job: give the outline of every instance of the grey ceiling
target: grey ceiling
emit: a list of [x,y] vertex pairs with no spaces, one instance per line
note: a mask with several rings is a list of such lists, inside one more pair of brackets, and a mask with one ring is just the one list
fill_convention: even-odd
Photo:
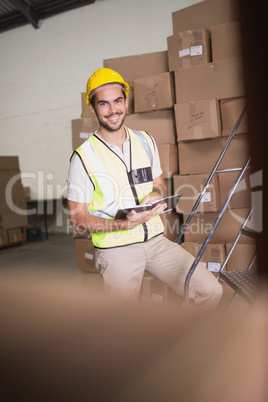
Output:
[[32,25],[33,29],[38,29],[40,20],[44,19],[63,12],[86,5],[94,3],[96,0],[0,0],[0,33],[21,26],[28,24]]

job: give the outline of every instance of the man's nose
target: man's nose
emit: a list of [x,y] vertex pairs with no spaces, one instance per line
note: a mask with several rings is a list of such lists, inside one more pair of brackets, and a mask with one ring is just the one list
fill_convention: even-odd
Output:
[[112,114],[116,112],[116,106],[112,103],[110,104],[109,105],[109,114]]

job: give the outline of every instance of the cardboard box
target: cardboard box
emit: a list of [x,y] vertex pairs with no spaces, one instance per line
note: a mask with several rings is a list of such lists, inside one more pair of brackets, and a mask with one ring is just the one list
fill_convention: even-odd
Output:
[[112,69],[116,71],[121,74],[125,81],[132,84],[134,80],[140,77],[158,74],[168,72],[168,51],[159,51],[161,52],[156,52],[115,58],[103,60],[103,67]]
[[219,137],[221,136],[221,120],[219,102],[217,99],[210,99],[206,100],[194,101],[180,104],[175,104],[174,107],[177,136],[177,141],[184,141],[195,140]]
[[28,226],[28,216],[26,215],[17,214],[13,212],[8,212],[10,213],[5,213],[0,215],[0,227],[3,229],[12,229],[20,227],[24,227]]
[[174,210],[161,214],[160,215],[160,216],[164,225],[164,237],[165,237],[174,242],[176,241],[179,235],[180,227],[180,222],[181,218],[179,214],[175,211]]
[[28,215],[16,210],[17,207],[24,212],[27,211],[27,206],[24,194],[24,188],[21,179],[21,173],[19,167],[19,158],[16,156],[4,156],[0,158],[0,185],[1,189],[0,198],[0,226],[1,230],[17,229],[17,235],[15,230],[6,234],[14,239],[16,237],[21,241],[20,239],[22,235],[21,228],[28,226]]
[[[229,137],[220,137],[218,138],[186,142],[179,142],[178,145],[179,167],[179,173],[182,174],[210,173],[215,165]],[[234,137],[219,166],[220,169],[240,168],[244,166],[249,157],[249,147],[247,134],[242,134]]]
[[95,132],[98,128],[99,126],[98,121],[96,117],[92,118],[90,117],[88,118],[82,118],[74,119],[71,121],[72,127],[72,144],[73,150],[77,149],[85,140],[89,138],[90,134]]
[[192,101],[217,98],[215,99],[223,99],[244,96],[245,94],[245,88],[243,74],[243,65],[239,58],[226,60],[218,61],[188,68],[174,71],[175,83],[175,89],[176,103],[184,103]]
[[[0,157],[0,161],[1,167],[6,170],[0,170],[0,186],[1,190],[0,197],[0,227],[5,230],[26,226],[28,226],[28,216],[23,214],[27,209],[26,200],[24,194],[24,188],[21,179],[21,173],[19,169],[19,162],[18,157]],[[23,212],[19,211],[23,209]]]
[[95,257],[95,249],[94,247],[91,239],[77,238],[75,239],[76,257],[76,264],[78,269],[84,272],[98,273],[98,272],[95,266],[94,255]]
[[96,118],[95,114],[92,112],[90,107],[86,102],[85,98],[86,92],[82,92],[81,95],[81,118]]
[[235,21],[227,23],[215,25],[210,28],[211,36],[211,40],[212,60],[213,62],[221,60],[236,58],[242,58],[241,43],[240,21]]
[[[192,175],[173,175],[174,191],[175,194],[183,194],[177,205],[176,209],[178,213],[186,213],[191,211],[195,203],[203,189],[207,181],[209,174],[196,174]],[[215,174],[212,179],[210,183],[208,188],[202,198],[197,208],[196,212],[205,212],[218,211],[220,208],[220,204],[219,187],[218,176],[219,175]]]
[[7,230],[0,229],[0,247],[2,247],[8,245],[8,234]]
[[172,13],[172,19],[173,33],[175,34],[185,30],[191,30],[202,27],[209,28],[213,25],[239,20],[239,12],[238,4],[236,0],[206,0],[179,10]]
[[146,112],[157,110],[168,109],[173,108],[174,102],[175,101],[174,94],[174,80],[173,73],[169,72],[159,74],[146,76],[138,78],[133,81],[134,89],[134,109],[135,113]]
[[107,68],[111,68],[121,74],[125,81],[129,84],[130,88],[130,92],[128,96],[128,109],[127,113],[130,114],[134,113],[134,96],[133,81],[140,77],[163,73],[169,71],[168,66],[168,51],[160,51],[151,53],[128,56],[109,59],[103,60],[103,66]]
[[[220,222],[211,239],[210,243],[214,244],[217,243],[226,243],[234,241],[243,223],[249,212],[249,209],[243,209],[229,210],[227,209]],[[184,238],[184,242],[190,242],[203,243],[206,239],[212,228],[214,223],[218,216],[218,212],[207,212],[203,213],[195,213],[192,218],[188,226],[185,231]],[[239,243],[244,244],[253,244],[254,240],[251,238],[245,236],[241,236]],[[183,222],[185,223],[189,215],[183,214]]]
[[0,182],[1,188],[2,190],[4,186],[5,187],[9,180],[9,170],[0,170]]
[[21,172],[18,170],[9,170],[8,173],[8,181],[7,185],[9,183],[11,187],[11,190],[13,199],[20,198],[24,197],[24,188],[22,184],[21,177]]
[[8,232],[8,242],[9,244],[20,243],[23,241],[21,228],[13,228],[15,229],[10,229],[6,232]]
[[163,178],[166,179],[172,177],[173,175],[178,173],[178,149],[176,144],[159,144],[158,147],[159,154],[161,166],[163,171]]
[[4,195],[2,193],[0,196],[0,215],[6,214],[6,213],[10,212],[10,208],[8,206]]
[[134,112],[134,90],[133,83],[129,83],[129,89],[130,87],[129,93],[127,98],[128,100],[127,114],[130,115],[128,114],[133,114]]
[[[220,109],[222,124],[222,136],[228,136],[232,133],[234,129],[238,119],[243,111],[246,105],[246,97],[238,97],[234,98],[224,99],[220,100]],[[239,126],[238,127],[235,134],[248,133],[248,123],[247,116],[246,112],[245,112]]]
[[23,214],[26,213],[27,215],[27,202],[25,198],[15,198],[14,200],[12,197],[10,201],[7,197],[7,200],[4,195],[3,197],[1,194],[0,199],[0,215],[5,215],[11,213],[17,215]]
[[163,111],[158,111],[143,113],[128,115],[125,121],[125,125],[131,129],[137,130],[146,131],[154,138],[157,144],[176,144],[176,132],[175,125],[174,110],[161,110]]
[[[249,173],[247,171],[244,176],[241,180],[229,204],[229,208],[235,209],[240,208],[251,208],[251,190]],[[225,172],[218,174],[219,184],[220,202],[220,206],[223,206],[232,188],[240,172]]]
[[24,188],[22,184],[21,177],[21,172],[18,170],[1,170],[0,173],[0,187],[2,191],[1,190],[0,199],[0,210],[3,210],[3,207],[9,209],[7,203],[10,198],[13,202],[18,199],[24,198]]
[[3,170],[20,170],[19,164],[19,160],[18,156],[1,156],[0,159],[0,171]]
[[[256,251],[256,244],[237,244],[233,250],[230,256],[226,265],[227,272],[228,271],[234,271],[243,270],[247,269]],[[226,254],[227,256],[232,246],[232,243],[226,243]],[[257,272],[257,260],[255,260],[253,265],[251,269],[252,272]]]
[[186,68],[202,64],[212,62],[211,52],[210,31],[201,27],[200,29],[190,30],[184,31],[168,37],[167,38],[168,55],[169,71],[173,71],[182,68]]
[[[11,212],[10,208],[5,197],[5,196],[4,192],[3,194],[0,194],[0,215],[1,215]],[[12,201],[13,203],[13,200]]]
[[[208,244],[199,262],[204,265],[209,271],[214,272],[219,272],[220,269],[224,261],[226,256],[225,246],[224,242],[219,244]],[[196,258],[202,246],[202,244],[190,242],[185,242],[180,245]]]
[[170,290],[167,285],[162,282],[156,278],[146,273],[145,273],[143,277],[143,278],[140,291],[140,297],[142,301],[153,303],[165,303],[169,301],[169,296]]
[[174,194],[173,183],[173,177],[168,178],[164,179],[164,182],[167,189],[167,194],[168,196],[172,196]]

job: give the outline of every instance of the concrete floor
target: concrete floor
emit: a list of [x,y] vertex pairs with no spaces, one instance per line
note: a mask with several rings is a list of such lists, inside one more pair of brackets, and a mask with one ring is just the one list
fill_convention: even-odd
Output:
[[75,241],[72,236],[64,233],[50,233],[47,240],[44,235],[42,241],[27,242],[16,246],[0,249],[0,280],[5,280],[6,282],[14,285],[28,282],[45,283],[50,286],[60,286],[66,289],[75,291],[88,287],[90,292],[102,290],[102,283],[99,275],[81,272],[76,266]]
[[43,235],[43,240],[39,241],[27,242],[20,245],[1,249],[0,254],[1,270],[6,269],[10,272],[18,270],[23,270],[34,273],[46,269],[49,271],[56,273],[64,273],[69,275],[73,275],[77,274],[77,270],[75,268],[75,242],[71,235],[67,235],[63,233],[51,233],[47,241]]

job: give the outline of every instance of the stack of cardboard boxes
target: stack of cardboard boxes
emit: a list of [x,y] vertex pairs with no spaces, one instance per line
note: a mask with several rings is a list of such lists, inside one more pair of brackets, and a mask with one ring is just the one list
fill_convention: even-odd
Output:
[[[185,221],[217,160],[245,104],[245,96],[240,41],[239,17],[235,0],[207,0],[172,13],[173,35],[167,38],[167,51],[108,59],[103,60],[103,66],[118,71],[130,85],[129,106],[125,124],[129,128],[146,131],[153,136],[158,146],[163,173],[169,193],[183,193],[176,210],[162,215],[165,228],[165,236],[174,241],[178,238],[180,222]],[[196,256],[236,178],[238,172],[230,172],[215,176],[185,234],[183,246]],[[232,202],[201,262],[215,273],[225,258],[226,253],[250,207],[251,200],[247,176]],[[249,156],[246,119],[245,116],[219,168],[241,168]],[[73,120],[73,139],[74,149],[82,143],[96,127],[97,121],[86,104],[82,92],[82,114],[80,119]],[[155,279],[146,275],[142,287],[141,293],[148,301],[148,293],[150,301],[159,300],[153,293]],[[238,250],[236,269],[241,269]],[[162,291],[162,299],[166,301],[168,292]],[[245,254],[245,245],[242,240],[241,253]],[[226,269],[233,269],[233,261],[230,261]],[[83,256],[80,255],[80,270]],[[147,288],[151,282],[151,293]],[[91,240],[87,239],[89,249]],[[78,238],[77,242],[84,241]]]
[[[174,106],[178,147],[179,173],[173,177],[174,193],[184,193],[177,207],[177,211],[182,214],[184,223],[204,186],[239,117],[245,106],[245,94],[241,53],[240,23],[235,1],[207,1],[173,13],[173,35],[167,39],[169,58],[169,68],[174,72],[176,104]],[[247,173],[237,190],[226,213],[215,232],[201,260],[213,273],[218,271],[238,232],[242,223],[249,211],[251,204],[249,173]],[[195,256],[206,238],[238,175],[236,171],[215,174],[185,233],[183,246]],[[219,167],[221,169],[229,169],[242,168],[250,155],[248,145],[246,115],[242,121]],[[245,260],[249,263],[254,253],[255,245],[252,239],[241,237],[235,251],[227,264],[226,269],[245,269]],[[215,7],[222,11],[221,15],[216,13]],[[197,20],[194,12],[199,15]]]
[[19,160],[17,156],[0,156],[0,184],[1,188],[0,199],[0,248],[20,243],[25,242],[27,237],[26,230],[28,226],[27,206],[26,201],[25,191],[21,181],[20,173]]

